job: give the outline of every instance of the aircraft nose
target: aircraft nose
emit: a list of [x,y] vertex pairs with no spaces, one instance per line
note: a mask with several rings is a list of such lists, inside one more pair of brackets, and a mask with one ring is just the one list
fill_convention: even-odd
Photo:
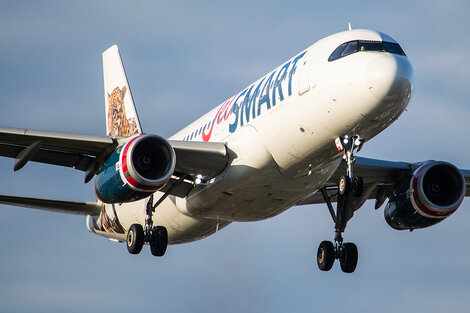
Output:
[[389,96],[393,96],[402,95],[404,92],[409,93],[412,87],[413,81],[413,69],[407,57],[389,54],[381,54],[369,62],[367,66],[367,77],[366,82],[369,92],[379,99],[383,99]]

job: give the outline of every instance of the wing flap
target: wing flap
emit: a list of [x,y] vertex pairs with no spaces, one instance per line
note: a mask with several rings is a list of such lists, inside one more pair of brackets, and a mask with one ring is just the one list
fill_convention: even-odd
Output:
[[51,199],[33,198],[13,196],[0,195],[0,203],[3,204],[36,209],[57,212],[72,214],[83,215],[94,215],[96,216],[100,214],[102,207],[102,205],[96,202],[81,202],[58,200]]
[[[118,145],[117,138],[106,136],[85,135],[14,128],[0,127],[0,156],[15,158],[25,149],[39,142],[41,147],[30,157],[31,161],[75,168],[79,170],[86,171],[90,163],[97,158],[106,155],[110,150]],[[173,140],[168,141],[174,149],[177,157],[176,171],[196,177],[198,175],[211,178],[222,172],[228,164],[228,153],[224,143],[204,142],[192,142]]]
[[[395,184],[403,175],[412,171],[415,165],[411,163],[387,161],[367,158],[360,157],[356,157],[356,160],[354,164],[354,175],[363,177],[365,183],[378,182],[381,184]],[[334,175],[330,178],[328,183],[336,186],[341,176],[345,174],[345,168],[340,165]]]
[[0,127],[0,142],[2,143],[25,147],[29,146],[38,141],[43,140],[40,149],[73,153],[76,153],[92,155],[99,155],[110,146],[114,146],[117,144],[115,139],[111,137],[105,136],[87,135],[56,132],[34,130],[13,128],[4,127]]
[[226,167],[229,161],[229,155],[225,143],[213,142],[195,142],[170,140],[168,141],[175,151],[176,157],[176,163],[175,172],[188,174],[194,177],[204,177],[206,180],[214,177],[221,173]]
[[[361,176],[364,181],[364,188],[368,190],[367,199],[380,199],[392,194],[394,185],[403,179],[406,175],[410,175],[417,168],[425,162],[412,163],[387,161],[360,157],[357,157],[354,166],[354,172],[356,176]],[[345,170],[343,166],[339,166],[335,173],[331,176],[325,187],[334,194],[337,190],[337,185],[341,176],[345,174]],[[315,204],[324,203],[322,192],[316,192],[300,202],[296,205]],[[470,170],[460,170],[465,179],[466,185],[466,196],[470,196]],[[336,202],[336,196],[332,196],[331,200]],[[371,186],[374,188],[369,188]]]
[[16,158],[15,170],[19,169],[29,161],[37,162],[74,168],[83,171],[87,171],[91,163],[98,158],[103,158],[111,150],[117,146],[117,141],[111,137],[65,133],[3,127],[0,127],[0,156]]
[[[16,159],[14,169],[17,170],[21,168],[29,161],[68,167],[87,172],[86,181],[92,178],[95,172],[93,170],[99,167],[105,159],[119,144],[120,138],[108,136],[97,136],[33,130],[16,128],[0,127],[0,156]],[[229,163],[229,154],[225,143],[203,142],[192,142],[173,140],[168,141],[175,151],[176,157],[175,177],[187,176],[186,181],[171,190],[170,194],[180,197],[187,195],[192,188],[194,180],[198,178],[205,180],[211,179],[221,173]],[[177,182],[177,178],[170,182]],[[168,189],[172,184],[168,184]]]
[[[76,153],[72,153],[56,151],[52,151],[43,149],[39,149],[31,158],[30,160],[36,162],[48,164],[61,166],[74,168],[82,171],[86,171],[88,167],[95,158],[95,157],[87,155]],[[0,155],[5,157],[16,158],[25,148],[25,146],[2,144],[0,142]]]
[[[398,182],[406,175],[410,174],[417,165],[412,163],[387,161],[360,157],[356,157],[354,165],[354,175],[363,177],[364,183],[364,190],[367,190],[366,198],[360,200],[363,201],[370,199],[376,199],[381,198],[393,191],[393,186]],[[337,186],[341,176],[345,174],[345,170],[344,166],[340,165],[334,174],[330,178],[325,186],[333,195],[331,198],[332,203],[336,201],[336,195],[333,194],[337,191]],[[298,203],[298,205],[315,204],[324,203],[325,201],[321,192],[317,192]]]

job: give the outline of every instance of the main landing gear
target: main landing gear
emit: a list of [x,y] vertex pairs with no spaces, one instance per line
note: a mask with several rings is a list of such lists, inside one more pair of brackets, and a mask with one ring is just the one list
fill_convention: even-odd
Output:
[[360,197],[363,191],[363,181],[361,177],[357,177],[353,175],[354,151],[359,151],[363,143],[357,136],[350,137],[346,136],[337,138],[335,142],[339,152],[343,150],[343,157],[347,165],[346,175],[342,176],[338,183],[337,204],[336,214],[331,203],[331,199],[336,195],[328,195],[327,191],[324,187],[321,191],[329,210],[335,225],[335,235],[334,244],[329,241],[323,241],[320,245],[317,252],[317,263],[320,270],[325,271],[329,271],[332,267],[335,260],[339,260],[343,272],[348,273],[352,273],[356,269],[358,258],[358,253],[357,246],[353,243],[344,243],[342,234],[345,230],[347,223],[352,217],[354,212],[353,201],[355,197]]
[[132,224],[127,233],[127,248],[129,253],[134,254],[138,254],[141,252],[142,248],[145,243],[149,244],[152,255],[159,257],[163,256],[165,254],[168,244],[168,234],[167,229],[163,226],[153,226],[153,214],[158,206],[173,192],[173,190],[183,183],[182,182],[190,176],[185,174],[180,177],[176,182],[172,182],[170,187],[165,192],[154,205],[154,198],[153,193],[149,198],[146,208],[145,230],[140,224]]
[[147,203],[146,214],[145,229],[139,224],[132,224],[127,233],[127,248],[129,253],[134,254],[139,254],[143,248],[144,242],[149,244],[152,255],[160,257],[164,255],[166,251],[168,243],[168,233],[166,228],[162,226],[153,226],[153,221],[152,217],[155,209],[161,201],[157,202],[154,206],[153,201],[153,194]]

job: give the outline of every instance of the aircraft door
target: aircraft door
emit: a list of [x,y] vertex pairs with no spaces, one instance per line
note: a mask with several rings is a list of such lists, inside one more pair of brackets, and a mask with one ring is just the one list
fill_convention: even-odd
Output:
[[318,52],[322,46],[323,42],[320,41],[313,45],[309,50],[306,55],[303,59],[298,65],[298,94],[302,95],[306,93],[316,86],[318,78],[317,75],[318,69],[312,68],[317,61],[318,56]]
[[298,90],[293,90],[292,97],[285,100],[284,105],[277,106],[270,110],[269,115],[269,129],[264,129],[260,132],[264,135],[265,144],[281,171],[281,172],[290,168],[309,153],[311,148],[310,144],[306,145],[305,142],[310,142],[317,132],[317,124],[311,122],[313,117],[309,114],[305,114],[302,112],[309,112],[308,108],[312,106],[312,96],[314,96],[313,90],[318,82],[318,77],[315,73],[316,58],[320,56],[318,52],[318,45],[313,45],[303,58],[298,61],[296,71],[293,78],[293,87]]
[[312,50],[308,51],[306,56],[299,65],[298,68],[298,91],[299,95],[301,95],[309,91],[310,89],[309,73],[312,62],[312,58],[313,56],[311,51]]

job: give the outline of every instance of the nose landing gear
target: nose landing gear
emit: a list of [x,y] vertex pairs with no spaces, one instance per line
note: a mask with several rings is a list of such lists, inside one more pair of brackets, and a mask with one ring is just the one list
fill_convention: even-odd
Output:
[[339,151],[343,151],[343,157],[346,162],[346,175],[342,176],[338,183],[337,203],[336,214],[331,203],[331,199],[336,195],[328,195],[326,188],[321,189],[322,194],[335,224],[335,235],[334,244],[329,241],[323,241],[320,245],[317,252],[317,264],[320,270],[325,271],[329,271],[332,267],[335,260],[339,260],[343,272],[348,273],[352,273],[356,269],[358,258],[358,253],[357,246],[353,243],[344,243],[342,234],[345,230],[347,223],[352,217],[354,212],[353,203],[354,197],[361,197],[363,190],[363,181],[361,177],[353,176],[354,152],[359,150],[362,146],[363,142],[358,136],[349,137],[345,136],[336,139],[335,143]]

